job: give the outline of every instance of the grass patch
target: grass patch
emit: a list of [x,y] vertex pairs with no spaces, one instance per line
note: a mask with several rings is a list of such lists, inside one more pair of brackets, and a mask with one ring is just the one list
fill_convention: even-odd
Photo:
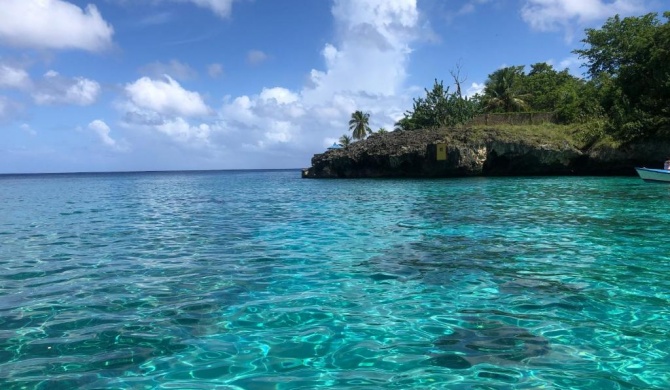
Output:
[[598,122],[588,122],[576,124],[563,124],[547,123],[532,125],[511,125],[507,124],[495,125],[467,125],[441,130],[456,138],[466,141],[484,142],[493,138],[505,142],[522,142],[533,145],[547,145],[564,146],[566,142],[570,146],[583,150],[589,149],[595,145],[618,147],[619,143],[604,134],[603,129],[603,124]]

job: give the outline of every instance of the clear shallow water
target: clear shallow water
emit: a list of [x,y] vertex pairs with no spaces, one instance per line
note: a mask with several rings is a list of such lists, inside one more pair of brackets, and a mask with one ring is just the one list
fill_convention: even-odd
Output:
[[0,177],[0,389],[313,389],[322,387],[393,389],[670,388],[670,186],[647,184],[636,178],[511,178],[431,180],[301,180],[297,171],[115,174]]

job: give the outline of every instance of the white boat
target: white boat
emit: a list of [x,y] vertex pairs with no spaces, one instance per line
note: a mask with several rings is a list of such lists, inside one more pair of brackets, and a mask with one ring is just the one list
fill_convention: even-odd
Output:
[[665,182],[670,183],[670,170],[662,169],[639,168],[635,168],[637,172],[641,179],[648,182]]

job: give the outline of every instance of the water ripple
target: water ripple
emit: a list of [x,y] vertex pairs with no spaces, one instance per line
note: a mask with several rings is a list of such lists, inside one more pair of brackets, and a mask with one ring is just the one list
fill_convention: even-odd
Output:
[[499,179],[303,181],[296,172],[214,172],[194,173],[78,175],[0,178],[0,384],[3,389],[195,388],[236,390],[243,389],[387,388],[414,389],[473,388],[527,389],[536,388],[668,388],[670,384],[670,281],[670,243],[663,238],[670,219],[670,193],[666,186],[652,186],[632,178],[503,178]]

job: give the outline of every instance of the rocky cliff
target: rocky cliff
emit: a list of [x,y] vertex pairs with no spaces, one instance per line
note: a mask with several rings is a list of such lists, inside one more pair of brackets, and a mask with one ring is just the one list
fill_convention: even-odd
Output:
[[373,134],[366,140],[357,142],[343,149],[331,150],[313,157],[311,167],[303,170],[303,178],[417,177],[503,176],[508,175],[635,175],[634,166],[661,167],[663,162],[670,154],[670,144],[659,142],[641,143],[617,147],[597,146],[582,150],[568,140],[544,140],[540,137],[516,135],[497,129],[479,130],[458,129],[454,130],[430,130]]

